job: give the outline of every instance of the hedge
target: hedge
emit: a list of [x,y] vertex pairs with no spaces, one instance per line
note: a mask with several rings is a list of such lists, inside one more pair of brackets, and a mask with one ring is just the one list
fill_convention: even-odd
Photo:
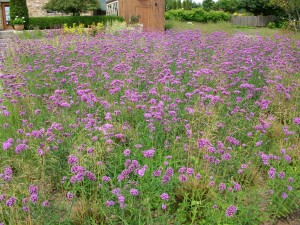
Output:
[[31,29],[34,28],[45,29],[62,28],[64,24],[68,24],[66,25],[71,26],[75,23],[76,25],[83,24],[85,25],[85,27],[94,23],[96,24],[100,22],[103,24],[116,20],[119,21],[123,21],[125,20],[121,17],[117,16],[53,16],[49,17],[33,17],[29,18],[29,26]]
[[204,23],[209,22],[229,21],[232,16],[228,13],[227,13],[219,11],[205,11],[204,9],[200,8],[195,8],[197,9],[187,10],[180,9],[176,10],[170,10],[165,13],[165,17],[167,20],[170,19],[182,21],[185,21],[202,22]]

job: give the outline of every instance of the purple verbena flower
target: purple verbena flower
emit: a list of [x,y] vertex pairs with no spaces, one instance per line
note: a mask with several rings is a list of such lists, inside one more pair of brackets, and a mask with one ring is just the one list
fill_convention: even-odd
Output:
[[16,198],[13,196],[11,197],[6,201],[6,205],[9,207],[12,207],[16,202]]
[[275,177],[276,172],[275,168],[271,167],[269,171],[268,172],[269,178],[274,179]]
[[227,209],[225,214],[227,218],[228,217],[233,217],[237,210],[237,209],[234,205],[230,205]]
[[168,201],[169,199],[169,195],[166,193],[162,193],[160,196],[161,199],[164,200]]
[[115,202],[111,200],[107,200],[105,203],[106,207],[110,207],[116,204],[115,203]]
[[37,194],[38,192],[38,186],[32,185],[30,185],[28,189],[29,193],[32,194]]
[[138,189],[130,189],[130,194],[134,196],[140,195],[139,194],[139,193]]
[[144,157],[149,158],[153,158],[155,153],[155,149],[149,149],[151,150],[147,150],[142,152],[144,156]]

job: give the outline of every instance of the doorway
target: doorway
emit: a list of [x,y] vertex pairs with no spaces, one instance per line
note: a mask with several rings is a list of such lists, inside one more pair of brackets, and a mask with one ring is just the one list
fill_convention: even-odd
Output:
[[10,23],[10,7],[9,3],[1,3],[1,7],[3,20],[4,29],[12,29],[12,27]]

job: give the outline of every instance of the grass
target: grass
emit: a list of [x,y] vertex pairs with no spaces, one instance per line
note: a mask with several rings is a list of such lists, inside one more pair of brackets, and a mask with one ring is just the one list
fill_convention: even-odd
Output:
[[193,22],[192,24],[188,24],[187,22],[175,21],[166,21],[167,26],[168,28],[172,28],[179,31],[188,29],[191,30],[199,30],[205,33],[210,33],[214,32],[223,31],[231,35],[240,32],[242,32],[246,34],[255,35],[259,35],[267,37],[274,37],[274,35],[288,36],[290,38],[296,39],[300,40],[300,32],[295,32],[289,31],[282,29],[272,29],[265,27],[254,27],[240,26],[234,25],[229,22],[207,23],[197,23]]

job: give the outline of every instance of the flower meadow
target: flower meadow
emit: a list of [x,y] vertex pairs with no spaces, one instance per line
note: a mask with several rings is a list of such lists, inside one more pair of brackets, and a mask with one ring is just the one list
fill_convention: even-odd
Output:
[[135,32],[124,31],[114,35],[101,33],[93,37],[73,34],[56,35],[49,33],[43,39],[28,40],[14,39],[10,46],[1,74],[0,121],[1,162],[0,167],[0,224],[214,224],[262,224],[290,214],[299,208],[300,184],[300,41],[276,35],[272,38],[237,33],[231,36],[224,32],[206,34],[199,31],[169,31],[165,33]]

